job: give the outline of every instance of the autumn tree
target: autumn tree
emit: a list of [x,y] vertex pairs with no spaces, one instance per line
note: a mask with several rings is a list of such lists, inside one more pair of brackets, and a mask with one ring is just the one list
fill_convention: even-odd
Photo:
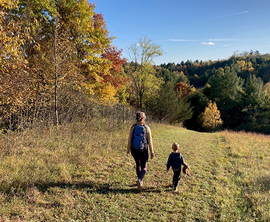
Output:
[[[20,114],[26,113],[35,118],[42,112],[51,112],[55,107],[55,113],[59,113],[61,119],[65,115],[73,116],[74,112],[78,112],[86,107],[99,102],[117,102],[120,94],[123,101],[127,79],[121,66],[127,61],[121,58],[121,51],[111,45],[113,37],[109,33],[102,14],[95,13],[95,4],[89,4],[87,0],[72,0],[68,1],[56,0],[0,0],[1,19],[0,24],[0,38],[1,42],[0,49],[0,88],[1,92],[0,99],[0,110],[1,118],[11,119]],[[47,117],[52,116],[47,113]]]
[[4,125],[15,116],[22,114],[22,110],[26,107],[29,96],[29,79],[28,64],[25,58],[24,53],[21,48],[24,43],[24,35],[22,32],[22,28],[19,21],[20,19],[14,11],[18,8],[18,1],[1,0],[0,3],[0,71],[0,120]]
[[132,82],[131,87],[135,93],[136,103],[140,109],[142,109],[144,102],[145,97],[158,90],[160,86],[163,81],[162,78],[157,78],[155,74],[156,72],[153,66],[154,62],[153,59],[164,54],[160,46],[152,42],[152,40],[145,37],[143,37],[129,47],[129,51],[128,51],[131,62],[126,66],[126,72],[128,76]]
[[112,46],[108,48],[107,48],[103,54],[101,56],[111,62],[112,66],[110,69],[110,74],[104,76],[101,72],[101,77],[103,78],[102,82],[106,88],[110,87],[111,86],[113,87],[112,90],[115,90],[115,93],[111,93],[111,97],[110,101],[111,100],[116,98],[112,96],[116,96],[116,94],[121,94],[120,98],[118,97],[122,102],[126,99],[124,94],[125,88],[128,82],[126,75],[122,66],[126,63],[127,59],[121,57],[123,49],[119,50],[118,51],[117,47]]
[[174,91],[178,93],[181,91],[181,96],[184,97],[188,95],[189,95],[190,91],[191,91],[189,87],[186,83],[182,82],[178,82],[174,88]]
[[58,101],[58,108],[62,110],[62,115],[69,112],[72,106],[78,110],[82,105],[100,101],[107,102],[117,102],[117,92],[125,82],[125,76],[122,74],[121,67],[125,60],[121,58],[121,50],[118,50],[111,45],[113,37],[109,35],[103,15],[95,12],[95,5],[87,3],[87,0],[73,0],[69,1],[55,0],[20,0],[19,8],[17,13],[21,19],[22,30],[29,30],[31,37],[31,42],[26,38],[24,44],[21,45],[29,62],[29,66],[31,75],[30,87],[32,100],[35,107],[45,107],[50,108],[54,102]]
[[202,122],[202,126],[207,130],[213,130],[217,128],[222,125],[223,122],[220,115],[220,111],[219,111],[215,102],[212,102],[211,99],[207,107],[206,107],[204,112],[199,116],[200,121]]

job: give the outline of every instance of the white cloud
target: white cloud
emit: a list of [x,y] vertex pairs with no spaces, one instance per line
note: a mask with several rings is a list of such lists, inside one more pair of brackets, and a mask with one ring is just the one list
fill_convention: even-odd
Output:
[[229,45],[226,44],[222,46],[226,47]]
[[203,42],[200,44],[205,45],[215,45],[215,43],[211,42]]

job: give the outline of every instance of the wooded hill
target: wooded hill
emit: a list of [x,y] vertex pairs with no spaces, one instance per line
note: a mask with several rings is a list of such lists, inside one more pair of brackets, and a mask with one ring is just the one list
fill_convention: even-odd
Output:
[[[164,78],[165,82],[170,82],[175,86],[182,82],[181,88],[193,108],[193,115],[191,119],[185,121],[184,124],[187,128],[197,130],[210,130],[222,125],[214,123],[222,120],[223,123],[221,128],[227,128],[231,129],[253,131],[269,133],[269,98],[270,92],[269,88],[270,72],[270,54],[261,55],[258,51],[254,52],[252,51],[239,54],[235,54],[226,60],[211,61],[201,62],[197,61],[193,62],[188,60],[188,61],[175,64],[174,63],[162,64],[156,67],[160,76]],[[214,102],[217,106],[216,111],[212,111],[207,117],[203,114],[210,101]],[[206,124],[202,123],[208,120],[208,127],[202,127]],[[184,83],[187,85],[183,88]]]
[[183,74],[187,77],[190,82],[190,84],[198,88],[205,86],[209,78],[215,73],[218,68],[227,66],[234,67],[235,70],[240,77],[246,79],[251,75],[256,75],[254,76],[259,77],[263,80],[264,84],[270,81],[270,54],[266,54],[262,55],[257,51],[251,51],[249,52],[245,52],[237,54],[235,53],[229,58],[225,60],[211,61],[212,60],[204,61],[199,61],[197,60],[193,62],[189,60],[177,64],[173,63],[162,64],[159,66],[166,69],[171,72],[175,72],[179,74],[179,75]]

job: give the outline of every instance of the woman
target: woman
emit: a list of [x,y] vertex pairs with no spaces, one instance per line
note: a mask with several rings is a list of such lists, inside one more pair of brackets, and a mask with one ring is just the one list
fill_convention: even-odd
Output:
[[141,192],[143,189],[142,187],[143,183],[142,181],[145,175],[147,170],[148,154],[148,146],[149,146],[151,157],[152,160],[154,156],[154,155],[151,132],[150,128],[146,125],[145,124],[146,115],[142,112],[137,112],[136,117],[136,119],[137,123],[132,126],[130,130],[128,141],[127,152],[127,156],[131,152],[132,155],[136,163],[136,173],[138,178],[137,182],[138,188]]

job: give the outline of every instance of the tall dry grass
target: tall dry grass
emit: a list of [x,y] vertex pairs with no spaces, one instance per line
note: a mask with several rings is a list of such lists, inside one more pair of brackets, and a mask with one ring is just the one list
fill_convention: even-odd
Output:
[[241,197],[243,197],[243,205],[246,204],[246,211],[254,210],[254,213],[268,221],[270,220],[270,150],[270,136],[261,134],[254,133],[238,132],[224,131],[222,134],[226,142],[226,151],[230,160],[230,164],[227,169],[231,171],[233,176],[232,179],[236,189],[241,188]]
[[[155,153],[155,158],[149,162],[148,171],[144,180],[144,192],[138,193],[136,186],[136,177],[134,159],[125,155],[129,130],[134,121],[134,112],[130,120],[126,119],[112,118],[112,112],[109,118],[105,118],[110,109],[100,112],[100,118],[93,118],[75,123],[66,123],[58,126],[41,124],[18,132],[10,131],[0,136],[0,220],[5,221],[156,221],[270,221],[269,188],[269,162],[270,138],[262,135],[230,132],[212,133],[202,133],[191,131],[175,126],[146,122],[152,130]],[[190,171],[192,178],[182,176],[178,193],[174,193],[168,185],[172,182],[172,172],[166,173],[166,163],[173,142],[178,142],[185,160],[191,167]]]

